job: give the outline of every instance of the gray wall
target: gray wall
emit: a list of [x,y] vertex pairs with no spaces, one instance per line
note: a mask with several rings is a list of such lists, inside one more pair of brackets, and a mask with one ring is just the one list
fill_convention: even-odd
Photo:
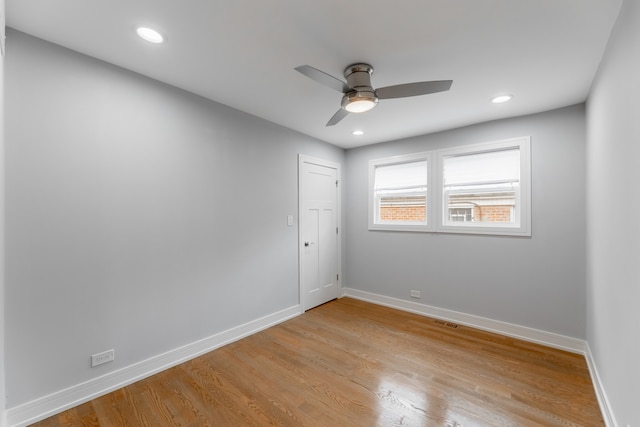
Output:
[[[585,128],[584,104],[535,115],[492,122],[410,139],[349,150],[346,157],[347,201],[345,276],[344,286],[383,295],[412,301],[583,339],[585,335]],[[368,160],[459,145],[487,142],[521,136],[531,136],[532,170],[532,234],[531,238],[419,233],[367,231]],[[409,297],[411,289],[421,290],[422,298],[416,301]]]
[[[343,163],[343,150],[262,120],[15,31],[8,32],[6,66],[6,327],[7,396],[9,408],[176,348],[298,303],[297,237],[297,154],[301,153]],[[91,369],[89,355],[113,348],[116,352],[116,362]],[[286,227],[289,213],[296,218],[295,227]]]
[[[5,143],[4,104],[4,56],[0,54],[0,427],[5,426],[5,365],[4,361],[5,321],[5,277],[4,273],[5,255],[5,251],[4,247],[5,243],[5,187],[4,183],[5,177],[5,161],[4,157]],[[0,37],[4,36],[4,24],[5,4],[5,0],[0,0]]]
[[587,103],[588,169],[588,289],[587,293],[588,339],[598,371],[620,426],[640,426],[640,310],[640,202],[638,186],[640,182],[640,72],[640,4],[636,1],[625,0]]

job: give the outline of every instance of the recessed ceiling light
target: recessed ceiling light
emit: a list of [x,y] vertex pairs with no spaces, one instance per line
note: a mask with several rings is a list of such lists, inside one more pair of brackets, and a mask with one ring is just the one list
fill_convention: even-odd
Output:
[[494,103],[498,104],[499,103],[504,103],[510,101],[513,97],[513,95],[507,94],[506,95],[502,95],[494,97],[491,101]]
[[164,43],[165,39],[163,35],[158,31],[151,28],[145,27],[138,27],[136,30],[137,34],[143,39],[151,43],[158,44]]
[[360,136],[364,134],[365,133],[361,130],[355,130],[351,133],[356,136]]

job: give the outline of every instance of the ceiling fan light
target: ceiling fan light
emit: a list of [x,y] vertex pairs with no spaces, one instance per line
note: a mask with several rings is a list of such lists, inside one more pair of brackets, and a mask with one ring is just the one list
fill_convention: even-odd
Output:
[[376,103],[371,100],[365,99],[367,100],[358,100],[348,103],[345,107],[346,110],[352,113],[360,113],[368,111],[375,107]]
[[378,99],[374,92],[366,91],[361,92],[352,92],[348,93],[343,96],[342,104],[342,108],[351,113],[360,113],[368,111],[375,107],[377,105]]

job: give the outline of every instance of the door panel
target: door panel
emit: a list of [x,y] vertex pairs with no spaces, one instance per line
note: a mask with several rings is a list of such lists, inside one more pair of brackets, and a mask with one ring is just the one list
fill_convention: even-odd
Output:
[[309,161],[304,161],[301,157],[300,168],[300,280],[301,301],[304,311],[338,297],[338,241],[337,226],[337,200],[338,194],[337,177],[338,173],[337,167],[319,164]]
[[306,285],[307,292],[312,293],[316,293],[320,291],[319,272],[319,262],[312,262],[319,257],[318,245],[319,211],[314,209],[307,209],[305,214],[304,229],[303,234],[305,239],[303,252],[306,260],[304,271],[303,281]]
[[324,249],[319,253],[319,273],[321,286],[325,288],[327,292],[331,293],[332,299],[337,297],[337,294],[333,297],[333,290],[337,288],[336,283],[336,276],[337,272],[336,265],[336,251],[331,249],[335,247],[336,243],[335,209],[329,208],[325,208],[320,211],[320,215],[321,219],[319,229],[319,235],[320,247]]

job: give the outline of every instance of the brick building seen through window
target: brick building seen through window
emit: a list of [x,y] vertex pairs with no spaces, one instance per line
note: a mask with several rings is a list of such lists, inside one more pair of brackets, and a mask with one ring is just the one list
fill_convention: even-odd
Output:
[[[457,222],[476,222],[509,223],[514,221],[515,194],[511,191],[477,194],[458,194],[449,196],[448,221]],[[385,221],[420,222],[426,221],[426,202],[424,196],[415,196],[413,197],[382,197],[380,201],[380,220]]]

